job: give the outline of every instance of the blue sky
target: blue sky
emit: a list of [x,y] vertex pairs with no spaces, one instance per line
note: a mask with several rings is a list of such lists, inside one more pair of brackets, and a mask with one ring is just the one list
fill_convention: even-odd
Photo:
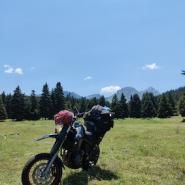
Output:
[[36,0],[28,1],[18,0],[14,1],[0,0],[0,91],[4,91],[8,93],[13,91],[17,85],[20,85],[22,91],[29,95],[33,88],[39,94],[44,83],[47,82],[52,89],[59,80],[61,82],[65,90],[73,91],[81,95],[87,95],[97,93],[101,93],[107,96],[121,87],[131,86],[141,90],[151,86],[162,92],[185,85],[185,78],[179,74],[185,67],[185,0],[170,1],[164,0],[92,0],[54,0],[50,1],[44,0]]

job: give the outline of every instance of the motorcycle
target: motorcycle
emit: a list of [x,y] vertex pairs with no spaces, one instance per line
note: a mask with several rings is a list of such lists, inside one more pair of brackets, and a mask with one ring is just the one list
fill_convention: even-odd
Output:
[[[66,124],[55,124],[60,129],[56,129],[56,133],[42,136],[42,137],[36,140],[39,141],[44,139],[51,138],[55,139],[55,142],[51,149],[50,153],[41,153],[36,155],[29,160],[24,167],[22,173],[22,185],[59,185],[62,179],[63,169],[65,169],[65,166],[72,169],[77,169],[82,168],[83,170],[87,170],[91,167],[97,164],[98,159],[100,154],[100,150],[99,145],[103,138],[105,134],[113,125],[113,113],[106,109],[106,113],[102,113],[103,107],[99,106],[94,106],[89,112],[85,114],[84,121],[85,119],[85,124],[83,125],[77,122],[77,118],[83,114],[78,114],[76,117],[72,116],[70,121]],[[98,127],[95,123],[101,124]],[[64,113],[68,112],[62,111],[62,116]],[[63,116],[63,121],[66,117]]]

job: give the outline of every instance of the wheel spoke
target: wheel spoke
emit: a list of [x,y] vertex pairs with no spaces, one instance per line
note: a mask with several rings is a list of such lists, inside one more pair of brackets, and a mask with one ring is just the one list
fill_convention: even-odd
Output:
[[52,184],[52,183],[54,180],[56,176],[56,169],[54,165],[51,168],[47,175],[47,176],[42,177],[42,173],[43,173],[46,167],[48,161],[46,160],[41,160],[43,161],[39,161],[33,165],[31,169],[29,175],[30,173],[29,178],[31,182],[31,184],[36,185],[47,185]]

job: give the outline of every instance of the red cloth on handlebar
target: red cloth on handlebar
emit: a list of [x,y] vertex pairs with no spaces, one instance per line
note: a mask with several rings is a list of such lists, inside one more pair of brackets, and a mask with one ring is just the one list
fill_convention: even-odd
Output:
[[74,114],[71,112],[67,110],[64,110],[59,112],[54,116],[54,120],[56,125],[59,124],[71,124],[74,118]]

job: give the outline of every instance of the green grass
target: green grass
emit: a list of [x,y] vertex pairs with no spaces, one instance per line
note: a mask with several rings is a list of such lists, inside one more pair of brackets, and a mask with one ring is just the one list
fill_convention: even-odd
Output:
[[[181,122],[182,118],[178,117],[175,117],[170,119],[153,119],[149,120],[139,119],[115,120],[115,126],[106,136],[101,144],[101,155],[97,167],[92,169],[88,174],[79,170],[66,169],[63,174],[63,185],[185,185],[185,123]],[[40,153],[49,151],[53,142],[51,139],[38,142],[33,141],[33,139],[37,138],[41,135],[53,132],[54,125],[52,121],[13,122],[9,121],[0,124],[0,185],[17,185],[21,184],[20,179],[21,171],[26,161],[33,155]]]

